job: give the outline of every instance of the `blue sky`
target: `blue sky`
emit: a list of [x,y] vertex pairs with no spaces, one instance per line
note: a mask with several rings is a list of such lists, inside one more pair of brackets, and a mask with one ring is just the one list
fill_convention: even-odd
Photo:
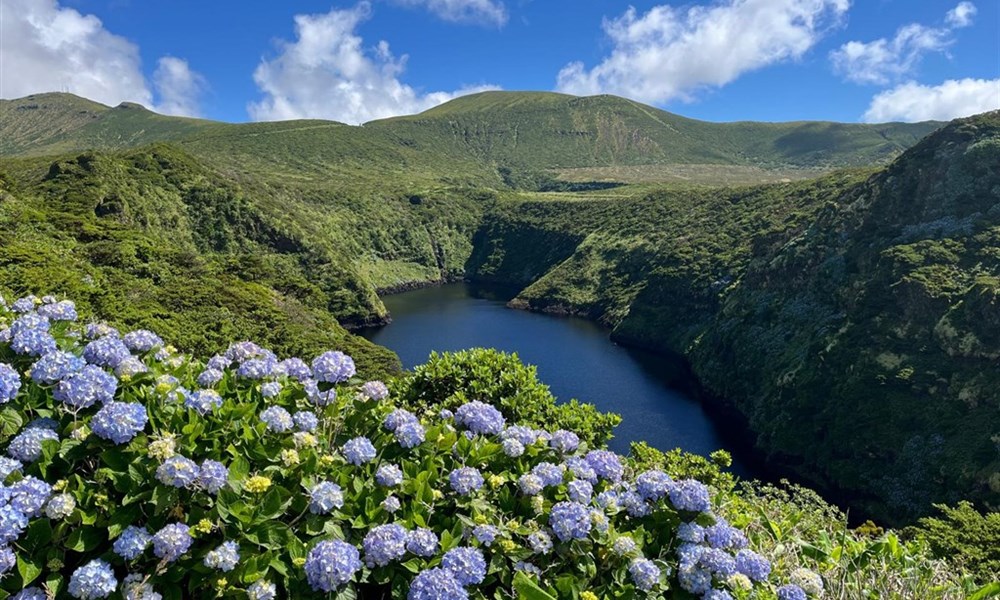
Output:
[[132,99],[162,112],[236,121],[313,117],[356,122],[421,110],[462,93],[490,88],[620,94],[687,116],[714,121],[818,119],[844,121],[916,120],[953,117],[1000,107],[1000,14],[997,1],[881,0],[699,0],[694,2],[569,0],[388,0],[365,2],[184,0],[0,0],[0,97],[11,98],[42,91],[66,90],[110,104]]

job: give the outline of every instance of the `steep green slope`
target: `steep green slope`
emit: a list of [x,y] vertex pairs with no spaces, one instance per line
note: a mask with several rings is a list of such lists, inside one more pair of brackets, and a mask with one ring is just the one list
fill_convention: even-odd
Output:
[[758,444],[774,461],[885,521],[905,521],[930,510],[930,503],[969,497],[993,507],[1000,505],[1000,463],[996,453],[998,335],[996,289],[1000,268],[997,227],[1000,223],[1000,117],[996,113],[954,123],[917,145],[886,169],[866,179],[864,172],[847,172],[810,182],[732,190],[664,191],[618,201],[532,201],[499,205],[485,217],[469,267],[473,278],[517,283],[525,287],[513,304],[532,309],[583,314],[613,326],[617,340],[686,355],[707,388],[746,418]]

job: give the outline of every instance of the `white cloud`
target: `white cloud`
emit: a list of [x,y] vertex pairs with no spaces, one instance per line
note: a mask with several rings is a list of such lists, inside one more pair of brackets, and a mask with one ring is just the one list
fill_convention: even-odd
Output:
[[254,79],[265,98],[248,106],[249,115],[256,120],[277,120],[301,118],[324,118],[355,124],[375,119],[418,112],[442,103],[460,95],[496,88],[491,86],[468,87],[452,92],[421,93],[397,79],[405,69],[407,56],[393,57],[387,42],[381,40],[372,50],[366,50],[355,28],[370,16],[370,4],[363,2],[351,9],[333,10],[325,14],[295,16],[296,42],[282,42],[279,55],[271,60],[263,60],[254,72]]
[[953,28],[968,26],[976,12],[975,6],[969,2],[962,2],[946,14],[946,21],[952,26],[936,28],[913,23],[902,26],[891,40],[881,38],[870,42],[850,41],[831,53],[834,69],[849,80],[864,84],[885,84],[896,81],[913,72],[926,53],[945,51],[952,42],[951,36]]
[[949,80],[937,86],[922,85],[915,82],[908,82],[880,93],[874,97],[863,118],[866,122],[944,120],[968,116],[992,110],[1000,109],[1000,79],[985,80],[968,78],[960,80]]
[[423,7],[445,20],[454,22],[475,23],[502,26],[508,21],[508,14],[504,3],[491,0],[394,0],[398,4],[414,7]]
[[157,68],[153,75],[153,81],[159,100],[153,109],[163,114],[183,116],[199,116],[199,99],[205,87],[205,82],[203,76],[191,70],[186,60],[168,56],[159,59]]
[[[65,91],[109,105],[130,101],[157,108],[153,92],[142,73],[138,47],[126,39],[108,31],[96,16],[82,14],[74,9],[61,7],[57,0],[2,0],[0,7],[0,98],[16,98],[35,93]],[[192,98],[184,96],[184,89],[178,76],[177,63],[181,63],[189,81],[200,80],[182,60],[166,57],[159,63],[164,75],[158,70],[155,83],[165,107],[177,114],[181,109],[196,113],[196,103]]]
[[946,20],[948,24],[956,28],[965,27],[971,25],[973,18],[977,12],[975,5],[968,1],[964,1],[959,3],[956,7],[948,12],[946,16]]
[[603,22],[603,28],[613,44],[612,52],[598,65],[589,70],[580,62],[570,63],[559,72],[557,86],[560,91],[583,95],[602,93],[615,93],[646,102],[662,103],[675,98],[689,99],[692,92],[704,87],[725,85],[744,73],[773,64],[802,57],[848,9],[850,0],[724,0],[712,5],[677,8],[667,5],[656,6],[641,16],[631,6],[621,17]]

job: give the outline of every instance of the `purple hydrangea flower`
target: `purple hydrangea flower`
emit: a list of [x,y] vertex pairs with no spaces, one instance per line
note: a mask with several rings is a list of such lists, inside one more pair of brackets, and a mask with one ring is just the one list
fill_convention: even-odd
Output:
[[711,572],[722,580],[737,572],[737,567],[736,562],[732,555],[723,550],[712,548],[707,548],[701,554],[699,561],[699,566]]
[[344,503],[343,493],[341,489],[338,485],[328,481],[323,481],[313,486],[309,491],[310,501],[309,510],[314,514],[328,514],[334,510],[342,507]]
[[456,423],[464,427],[475,434],[492,435],[500,434],[504,430],[505,419],[501,413],[493,406],[480,401],[473,401],[460,406],[455,414]]
[[155,556],[169,562],[175,561],[190,549],[193,540],[190,534],[189,526],[175,522],[164,527],[152,537],[153,552]]
[[479,489],[483,486],[484,480],[479,470],[472,467],[462,467],[452,471],[449,476],[449,480],[452,490],[461,495],[469,495],[475,490]]
[[432,530],[425,528],[418,528],[408,533],[406,543],[406,550],[415,555],[427,558],[435,555],[437,551],[439,543],[438,537]]
[[385,566],[394,560],[402,558],[406,551],[406,544],[408,537],[408,531],[400,525],[394,523],[377,526],[371,529],[364,538],[363,543],[366,564],[370,567]]
[[340,540],[319,542],[309,553],[305,565],[307,580],[314,591],[332,592],[339,586],[348,583],[354,575],[362,566],[357,548]]
[[128,526],[115,541],[112,548],[114,552],[126,560],[131,561],[141,556],[152,540],[152,536],[150,536],[144,527]]
[[71,577],[68,587],[69,594],[75,598],[82,600],[94,600],[108,597],[118,588],[118,581],[111,566],[103,560],[96,559],[75,570]]
[[27,313],[33,311],[36,303],[37,297],[33,295],[23,297],[19,298],[12,303],[10,307],[11,311],[18,313]]
[[95,414],[90,423],[93,431],[98,437],[112,441],[116,444],[123,444],[132,440],[137,434],[143,430],[147,422],[147,416],[145,407],[138,403],[130,403],[111,401],[106,404]]
[[732,526],[724,519],[720,517],[716,517],[716,523],[710,526],[705,528],[705,540],[712,548],[727,549],[737,549],[745,547],[748,542],[744,533],[738,529]]
[[770,574],[771,568],[770,562],[765,558],[759,554],[751,550],[744,549],[738,552],[735,559],[735,569],[752,580],[752,581],[763,582],[767,580]]
[[343,447],[343,453],[349,463],[354,465],[359,466],[374,459],[377,453],[375,448],[367,438],[362,436],[354,438],[345,443]]
[[572,501],[568,502],[559,502],[553,506],[550,516],[549,523],[558,538],[564,542],[576,539],[585,539],[589,534],[591,527],[590,513],[586,506]]
[[479,549],[470,547],[459,547],[448,551],[443,557],[441,566],[452,573],[457,581],[464,586],[479,585],[485,578],[487,566],[483,554]]
[[420,572],[411,583],[407,596],[407,600],[468,600],[469,596],[467,592],[451,571],[441,568],[433,568]]
[[346,381],[356,374],[356,369],[353,359],[349,356],[339,351],[329,351],[315,358],[312,364],[312,368],[315,379],[320,382],[333,383],[340,383]]

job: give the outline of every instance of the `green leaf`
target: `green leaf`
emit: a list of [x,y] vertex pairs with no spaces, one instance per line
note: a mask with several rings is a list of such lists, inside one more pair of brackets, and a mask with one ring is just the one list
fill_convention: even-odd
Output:
[[91,527],[80,527],[71,533],[64,544],[66,548],[78,552],[83,552],[91,550],[97,547],[104,538],[102,531]]
[[518,595],[518,600],[557,600],[556,597],[550,594],[540,587],[528,576],[523,572],[519,571],[514,577],[513,586]]
[[970,595],[966,600],[983,600],[995,597],[1000,596],[1000,582],[994,582],[982,587],[977,590]]
[[21,576],[23,584],[25,587],[36,579],[41,574],[42,570],[40,563],[26,561],[22,556],[17,556],[17,565],[18,571]]

